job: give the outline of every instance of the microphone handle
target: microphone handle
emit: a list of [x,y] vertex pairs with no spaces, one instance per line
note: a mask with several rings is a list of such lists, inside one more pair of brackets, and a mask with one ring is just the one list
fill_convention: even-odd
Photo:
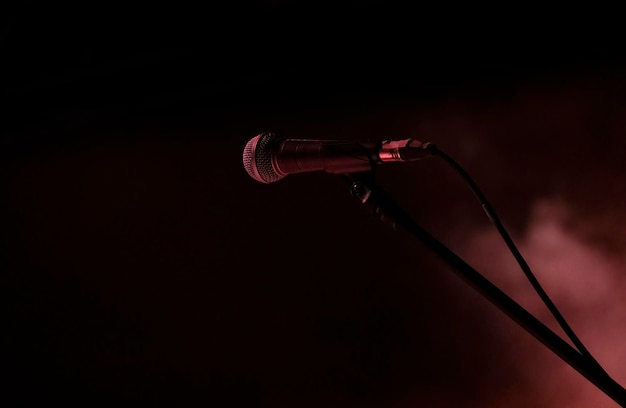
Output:
[[345,174],[367,172],[371,171],[373,165],[379,162],[377,145],[373,143],[359,143],[351,141],[331,140],[309,140],[287,139],[281,142],[277,150],[272,156],[273,165],[276,171],[282,176],[295,173],[323,170],[330,173]]

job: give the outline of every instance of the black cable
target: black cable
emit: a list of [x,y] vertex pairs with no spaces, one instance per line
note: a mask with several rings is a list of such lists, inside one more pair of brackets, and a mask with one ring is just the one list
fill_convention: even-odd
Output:
[[415,222],[409,214],[399,206],[387,192],[375,185],[370,174],[358,174],[354,175],[345,175],[344,178],[349,186],[351,195],[369,206],[375,216],[387,224],[391,224],[394,228],[399,227],[409,233],[429,247],[447,263],[460,277],[552,351],[621,406],[626,408],[626,390],[614,380],[591,359],[586,356],[559,336],[510,297]]
[[461,175],[477,198],[487,216],[495,226],[524,273],[537,293],[559,324],[563,330],[581,354],[587,358],[599,370],[606,374],[605,370],[601,366],[598,362],[585,347],[580,339],[576,335],[542,287],[514,243],[485,196],[474,181],[464,169],[457,162],[444,152],[432,145],[432,154],[440,157],[450,165]]

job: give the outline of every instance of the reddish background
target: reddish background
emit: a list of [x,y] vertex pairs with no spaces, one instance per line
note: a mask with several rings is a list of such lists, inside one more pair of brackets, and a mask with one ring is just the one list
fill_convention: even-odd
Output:
[[[625,287],[624,142],[626,99],[622,53],[612,43],[620,34],[605,16],[529,10],[515,18],[500,11],[497,18],[482,10],[409,9],[395,2],[278,2],[235,3],[201,11],[183,7],[121,4],[49,5],[26,2],[5,12],[0,46],[6,58],[2,161],[2,390],[8,406],[50,404],[109,406],[125,403],[185,406],[290,407],[435,407],[617,406],[611,400],[464,283],[424,245],[379,223],[349,195],[340,177],[323,173],[294,175],[269,186],[257,183],[244,172],[240,157],[246,141],[262,131],[273,130],[291,138],[376,140],[410,138],[435,142],[468,170],[489,198],[540,279],[586,345],[618,382],[626,383]],[[537,300],[466,186],[442,161],[432,160],[381,167],[376,178],[420,223],[560,334]],[[603,30],[589,29],[599,21]]]

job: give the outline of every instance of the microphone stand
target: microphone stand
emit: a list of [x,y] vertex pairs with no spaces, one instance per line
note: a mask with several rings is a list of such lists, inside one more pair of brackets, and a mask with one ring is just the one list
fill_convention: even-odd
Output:
[[374,212],[383,222],[390,223],[395,230],[399,226],[427,245],[446,262],[461,278],[532,335],[593,384],[621,406],[626,408],[626,390],[604,371],[571,346],[506,294],[420,226],[393,200],[387,192],[375,185],[371,174],[345,176],[351,195],[361,202],[373,208]]

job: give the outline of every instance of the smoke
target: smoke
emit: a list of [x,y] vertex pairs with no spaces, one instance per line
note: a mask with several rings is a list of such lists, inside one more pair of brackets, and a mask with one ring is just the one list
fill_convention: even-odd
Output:
[[[527,228],[518,246],[542,285],[580,339],[615,380],[623,384],[626,378],[623,362],[626,357],[626,344],[623,340],[626,336],[626,300],[623,295],[626,283],[624,272],[626,266],[624,259],[588,242],[575,232],[586,220],[573,218],[573,212],[563,203],[553,199],[542,199],[534,203]],[[465,245],[466,259],[509,294],[514,299],[562,337],[562,332],[521,271],[512,261],[512,256],[505,251],[496,250],[502,248],[502,240],[494,228],[478,231]],[[532,356],[520,355],[519,369],[528,371],[525,375],[538,395],[550,393],[554,396],[549,406],[590,407],[612,407],[616,404],[593,386],[586,384],[587,380],[573,371],[566,363],[559,360],[532,359]],[[549,385],[544,381],[545,377],[554,379]],[[541,376],[533,375],[538,369],[542,372]],[[515,348],[511,347],[510,352],[515,352]]]
[[[610,375],[621,385],[626,384],[626,298],[624,294],[626,287],[626,215],[619,204],[626,198],[626,192],[622,180],[626,165],[620,155],[624,147],[625,105],[622,81],[588,78],[544,87],[527,87],[490,101],[472,104],[467,101],[447,102],[423,115],[419,128],[423,133],[442,135],[443,146],[450,146],[451,155],[461,162],[491,199],[521,252],[541,284],[579,338]],[[450,395],[450,389],[434,390],[404,401],[399,407],[436,406],[524,407],[529,406],[562,407],[616,407],[616,403],[533,337],[520,335],[513,322],[509,325],[495,322],[494,327],[498,340],[484,339],[485,344],[504,349],[510,360],[485,362],[510,376],[509,383],[479,390],[482,395],[471,402],[467,397]],[[455,226],[443,234],[458,244],[453,250],[527,310],[571,344],[534,290],[493,226],[465,222],[467,201],[461,196],[451,196],[457,207],[444,217]]]

